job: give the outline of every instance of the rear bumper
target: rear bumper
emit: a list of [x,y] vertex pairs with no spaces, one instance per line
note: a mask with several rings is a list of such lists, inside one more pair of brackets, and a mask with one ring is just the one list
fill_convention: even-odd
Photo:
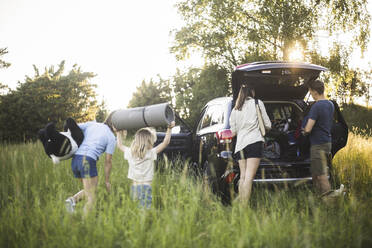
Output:
[[[310,163],[309,159],[304,160],[300,161],[299,160],[295,161],[281,161],[279,160],[275,161],[271,161],[267,159],[262,159],[258,168],[256,174],[254,181],[256,183],[267,183],[278,184],[283,183],[300,184],[305,183],[313,181],[312,180],[310,169]],[[222,167],[226,167],[227,163],[232,160],[234,164],[234,169],[235,173],[239,174],[239,168],[238,161],[232,158],[231,153],[226,152],[219,154],[219,162]]]
[[312,181],[312,177],[306,177],[304,178],[284,178],[260,179],[254,179],[254,182],[257,183],[304,183]]

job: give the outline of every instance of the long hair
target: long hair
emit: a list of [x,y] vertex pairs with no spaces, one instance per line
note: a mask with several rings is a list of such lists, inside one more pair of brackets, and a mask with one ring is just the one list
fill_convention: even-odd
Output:
[[131,145],[131,151],[132,157],[142,159],[144,158],[148,150],[150,150],[153,146],[156,140],[156,133],[154,129],[150,128],[140,128],[135,134],[134,139]]
[[234,109],[237,110],[241,111],[245,101],[248,97],[254,97],[254,88],[250,86],[244,85],[242,85],[239,92]]

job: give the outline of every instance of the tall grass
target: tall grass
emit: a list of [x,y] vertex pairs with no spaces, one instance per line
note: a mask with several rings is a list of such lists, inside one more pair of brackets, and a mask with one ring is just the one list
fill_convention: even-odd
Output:
[[368,157],[372,150],[372,139],[350,134],[348,146],[339,152],[334,159],[334,169],[339,179],[347,184],[349,191],[348,195],[331,208],[324,205],[314,196],[310,187],[292,188],[278,187],[274,189],[255,186],[249,207],[243,207],[235,201],[231,206],[224,206],[220,202],[200,180],[189,176],[186,168],[179,162],[176,170],[168,163],[158,164],[162,169],[156,174],[153,185],[153,207],[147,211],[139,208],[129,197],[129,183],[127,175],[128,166],[119,151],[114,154],[111,178],[112,190],[109,195],[105,190],[103,184],[103,159],[98,161],[99,179],[96,207],[86,219],[82,217],[82,204],[78,205],[76,213],[71,215],[65,211],[64,200],[82,187],[81,183],[72,177],[69,160],[55,166],[44,153],[40,144],[8,145],[1,146],[0,159],[0,247],[368,247],[372,245],[372,219],[371,178],[372,164]]

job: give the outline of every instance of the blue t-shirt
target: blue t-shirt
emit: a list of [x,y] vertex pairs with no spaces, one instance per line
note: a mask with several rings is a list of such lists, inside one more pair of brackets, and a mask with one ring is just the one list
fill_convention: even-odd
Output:
[[310,139],[311,145],[315,145],[327,143],[331,143],[331,130],[333,122],[334,106],[332,102],[328,100],[320,100],[315,102],[311,108],[308,114],[304,119],[305,120],[311,119],[315,121],[315,125],[314,125],[310,134]]
[[109,154],[113,154],[115,149],[116,143],[116,139],[114,135],[106,124],[94,122],[89,122],[83,123],[78,125],[84,133],[84,139],[82,143],[78,149],[75,154],[88,156],[98,161],[99,156],[104,152]]

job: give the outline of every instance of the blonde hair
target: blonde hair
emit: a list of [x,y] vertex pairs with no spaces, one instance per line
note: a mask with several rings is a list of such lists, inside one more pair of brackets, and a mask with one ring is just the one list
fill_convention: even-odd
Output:
[[131,145],[131,152],[132,156],[136,158],[142,159],[146,156],[147,151],[151,149],[156,140],[156,132],[154,128],[140,128],[136,133],[134,137],[134,139]]
[[248,97],[254,97],[253,92],[254,92],[254,88],[250,87],[246,85],[242,85],[239,92],[234,109],[237,110],[241,111],[245,101]]

